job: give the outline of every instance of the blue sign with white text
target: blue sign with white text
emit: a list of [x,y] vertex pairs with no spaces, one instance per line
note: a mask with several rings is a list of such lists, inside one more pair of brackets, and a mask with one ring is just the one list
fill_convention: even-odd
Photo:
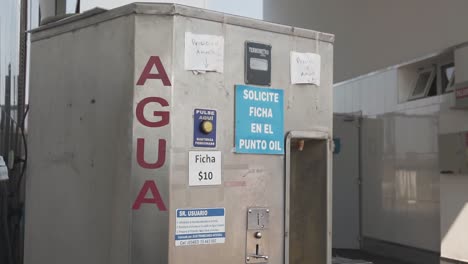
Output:
[[194,125],[193,132],[194,130],[193,139],[193,147],[205,147],[216,148],[216,118],[217,114],[215,110],[207,109],[194,109]]
[[279,89],[260,88],[242,85],[236,85],[235,118],[235,153],[265,154],[284,154],[284,109],[283,90]]
[[203,245],[225,243],[226,238],[225,221],[225,208],[193,208],[189,209],[176,209],[175,244],[177,246],[188,246]]

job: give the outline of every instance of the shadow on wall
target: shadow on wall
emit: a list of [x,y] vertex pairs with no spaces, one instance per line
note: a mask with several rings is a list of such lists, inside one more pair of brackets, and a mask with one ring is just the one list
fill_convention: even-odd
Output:
[[444,258],[460,260],[467,262],[468,260],[468,245],[467,241],[468,227],[468,175],[441,175],[441,226],[440,230],[441,234],[441,256]]

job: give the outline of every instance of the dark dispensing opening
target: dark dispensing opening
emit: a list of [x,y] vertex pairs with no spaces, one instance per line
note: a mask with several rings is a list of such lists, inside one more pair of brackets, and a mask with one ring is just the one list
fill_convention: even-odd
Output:
[[293,264],[327,264],[329,241],[327,231],[329,227],[328,222],[328,183],[327,179],[328,171],[328,139],[295,138],[289,138],[286,145],[288,148],[287,162],[286,181],[286,228],[287,234],[286,245],[286,263]]

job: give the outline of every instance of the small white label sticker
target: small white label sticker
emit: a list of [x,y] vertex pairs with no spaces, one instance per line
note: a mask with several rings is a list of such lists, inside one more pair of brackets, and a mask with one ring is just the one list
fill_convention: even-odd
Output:
[[190,32],[185,32],[185,70],[204,71],[210,71],[223,72],[224,50],[224,40],[223,36],[209,35],[194,34]]
[[321,59],[320,55],[312,53],[305,53],[291,52],[290,60],[291,80],[291,84],[314,84],[318,86],[320,85],[320,73]]
[[189,151],[189,186],[219,185],[221,184],[221,151]]
[[225,243],[225,208],[192,208],[190,209],[176,209],[176,221],[175,244],[177,246],[188,246],[212,244]]

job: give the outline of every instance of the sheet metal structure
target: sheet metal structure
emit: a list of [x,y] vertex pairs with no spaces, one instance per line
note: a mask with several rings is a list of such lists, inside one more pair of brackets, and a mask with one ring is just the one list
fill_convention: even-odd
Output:
[[[333,35],[280,25],[172,4],[140,4],[129,5],[108,11],[97,9],[43,26],[32,33],[31,62],[30,162],[27,181],[25,264],[84,263],[140,264],[169,263],[330,263],[331,213],[331,168]],[[284,92],[284,148],[281,155],[238,154],[234,146],[236,85],[244,85],[244,45],[247,40],[271,45],[271,90]],[[224,36],[224,63],[222,72],[196,72],[184,70],[185,33]],[[221,156],[221,185],[189,186],[189,151],[219,151]],[[193,208],[204,209],[194,211],[213,214],[212,220],[226,229],[198,245],[188,245],[175,233],[182,228],[178,218],[194,213]],[[321,86],[290,84],[290,51],[317,53],[321,56]],[[194,109],[216,110],[216,147],[207,148],[194,147]]]

